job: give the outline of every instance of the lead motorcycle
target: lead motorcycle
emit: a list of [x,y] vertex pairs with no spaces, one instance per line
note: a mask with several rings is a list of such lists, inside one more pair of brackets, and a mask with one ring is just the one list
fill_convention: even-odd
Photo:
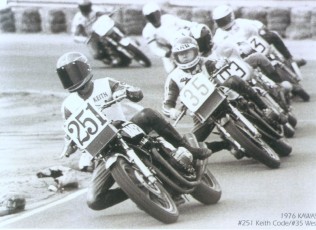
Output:
[[105,47],[99,52],[104,54],[104,59],[110,59],[110,56],[107,51],[109,47],[110,48],[117,52],[121,60],[120,66],[127,66],[134,60],[144,67],[150,67],[151,63],[150,59],[141,51],[139,43],[135,40],[130,37],[126,36],[126,34],[117,26],[116,26],[115,22],[111,17],[106,15],[102,15],[96,20],[92,26],[92,36],[97,36],[103,45],[108,47]]
[[219,87],[203,73],[198,73],[190,80],[188,82],[180,92],[180,100],[183,105],[182,112],[174,124],[175,127],[177,124],[187,112],[188,109],[200,123],[200,127],[213,125],[212,130],[216,129],[221,138],[229,142],[232,147],[232,151],[237,159],[244,157],[252,158],[262,163],[270,168],[278,168],[280,165],[280,159],[278,155],[262,138],[262,136],[258,130],[237,108],[232,105],[228,99],[228,95],[225,91],[226,87]]
[[[133,123],[122,121],[111,121],[107,119],[101,111],[88,101],[86,101],[81,108],[67,119],[64,125],[64,129],[66,133],[76,144],[81,150],[85,150],[88,153],[95,159],[105,161],[105,167],[109,169],[114,179],[121,188],[139,208],[158,220],[165,223],[172,223],[177,221],[179,215],[179,211],[172,197],[176,195],[190,194],[194,198],[200,202],[207,205],[214,204],[218,202],[221,196],[221,188],[218,182],[206,166],[206,160],[194,160],[190,161],[185,164],[181,164],[173,157],[171,144],[165,141],[162,137],[146,135],[140,127]],[[190,144],[196,147],[200,146],[192,134],[188,134],[184,136]],[[122,100],[124,96],[116,99],[106,104],[103,108],[110,106],[118,101]]]

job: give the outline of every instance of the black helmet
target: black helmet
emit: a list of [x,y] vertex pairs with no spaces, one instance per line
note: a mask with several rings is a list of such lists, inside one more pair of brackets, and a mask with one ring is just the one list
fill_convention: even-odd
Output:
[[56,67],[57,73],[62,83],[63,87],[69,91],[69,92],[73,92],[76,91],[82,87],[88,82],[90,81],[92,77],[90,65],[88,63],[88,59],[82,54],[78,52],[69,52],[64,54],[58,59]]
[[148,22],[150,22],[153,26],[157,28],[160,27],[161,23],[161,10],[159,6],[156,3],[150,2],[143,6],[143,14]]
[[202,52],[207,52],[211,50],[213,46],[212,37],[213,39],[212,33],[208,26],[204,24],[197,24],[190,28],[191,35],[197,42],[199,47],[199,51]]
[[78,2],[78,6],[80,10],[80,12],[84,15],[88,15],[92,10],[92,4],[90,0],[79,0]]

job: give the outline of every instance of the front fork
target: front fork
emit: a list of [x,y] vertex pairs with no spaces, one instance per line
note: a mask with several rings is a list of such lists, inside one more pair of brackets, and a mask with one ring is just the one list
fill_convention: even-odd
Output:
[[126,152],[127,157],[121,154],[116,154],[108,159],[106,163],[106,168],[108,168],[115,162],[117,158],[121,156],[128,160],[130,163],[135,164],[143,175],[148,179],[150,183],[154,184],[157,180],[155,176],[153,174],[148,168],[140,159],[137,155],[132,148],[129,147],[119,134],[118,133],[118,138],[122,146]]

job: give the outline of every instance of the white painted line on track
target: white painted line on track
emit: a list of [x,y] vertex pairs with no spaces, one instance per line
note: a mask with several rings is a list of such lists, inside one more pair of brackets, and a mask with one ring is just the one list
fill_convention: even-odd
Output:
[[63,198],[54,202],[48,204],[42,207],[34,209],[35,210],[28,211],[27,210],[25,214],[22,214],[16,217],[11,218],[1,223],[0,224],[0,228],[5,226],[7,225],[23,219],[33,215],[44,211],[48,209],[58,205],[64,203],[77,197],[85,193],[86,193],[87,189],[83,189],[79,191],[78,191]]

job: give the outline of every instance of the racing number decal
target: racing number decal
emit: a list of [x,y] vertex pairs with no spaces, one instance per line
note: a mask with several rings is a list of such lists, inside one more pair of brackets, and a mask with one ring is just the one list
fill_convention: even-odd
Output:
[[238,65],[235,61],[233,61],[229,63],[229,66],[219,73],[218,72],[217,77],[222,83],[226,81],[226,80],[232,76],[236,76],[240,78],[242,78],[246,76],[246,74],[245,70]]
[[190,88],[188,88],[184,90],[184,96],[190,100],[192,105],[195,106],[199,104],[199,100],[200,96],[204,96],[205,95],[209,92],[208,89],[204,83],[200,80],[199,79],[201,78],[195,78],[194,80],[193,78],[191,85],[193,86]]
[[185,86],[180,93],[180,97],[181,101],[185,104],[188,109],[194,112],[198,109],[214,90],[215,86],[203,75],[198,75],[190,81]]
[[266,50],[266,48],[264,44],[263,43],[262,44],[260,40],[255,37],[253,37],[250,41],[250,43],[253,49],[254,48],[257,52],[264,53]]
[[79,147],[84,148],[85,145],[91,141],[92,141],[92,136],[96,134],[100,131],[100,128],[104,126],[107,122],[107,120],[100,115],[97,111],[91,104],[87,103],[85,108],[84,108],[77,113],[72,115],[67,121],[65,125],[65,129],[67,133],[76,143]]

